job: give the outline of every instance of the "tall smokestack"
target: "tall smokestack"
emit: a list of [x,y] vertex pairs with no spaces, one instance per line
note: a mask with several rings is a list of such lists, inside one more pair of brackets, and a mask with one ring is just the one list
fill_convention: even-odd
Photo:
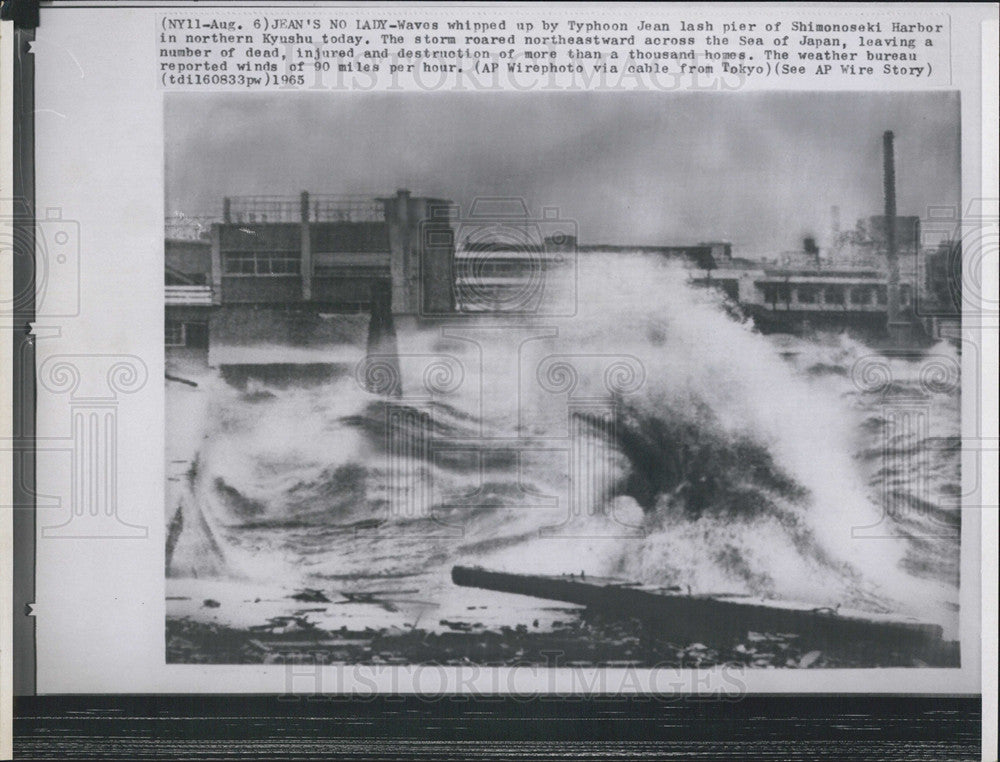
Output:
[[894,135],[892,131],[885,131],[883,138],[884,168],[884,203],[886,222],[886,235],[887,253],[891,269],[892,262],[897,258],[895,221],[896,215],[895,174],[894,151]]
[[887,299],[889,332],[894,339],[898,339],[902,326],[900,320],[899,276],[899,268],[896,235],[896,218],[897,214],[896,203],[894,146],[894,135],[892,131],[886,131],[883,136],[884,204],[886,252],[888,269]]

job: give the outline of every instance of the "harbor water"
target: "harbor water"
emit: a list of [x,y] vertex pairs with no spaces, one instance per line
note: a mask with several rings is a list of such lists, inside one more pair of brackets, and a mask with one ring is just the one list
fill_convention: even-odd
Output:
[[[310,620],[326,626],[438,628],[456,620],[544,628],[572,614],[572,608],[511,595],[455,588],[448,575],[456,563],[517,572],[613,577],[702,593],[725,592],[906,615],[944,625],[946,637],[958,637],[960,356],[946,341],[918,354],[874,349],[844,332],[764,336],[717,292],[690,286],[687,271],[663,260],[637,255],[581,256],[571,285],[576,308],[573,316],[489,316],[422,328],[398,325],[398,365],[380,369],[398,375],[397,395],[388,394],[359,347],[356,358],[300,377],[292,366],[264,377],[234,378],[214,369],[197,377],[197,387],[167,381],[167,617],[191,617],[247,628],[303,605],[288,596],[308,588],[335,604],[343,593],[374,593],[379,604],[318,605]],[[407,448],[392,445],[392,427],[419,427],[402,438]],[[581,471],[572,465],[585,452],[595,453]],[[317,349],[310,367],[330,361]]]

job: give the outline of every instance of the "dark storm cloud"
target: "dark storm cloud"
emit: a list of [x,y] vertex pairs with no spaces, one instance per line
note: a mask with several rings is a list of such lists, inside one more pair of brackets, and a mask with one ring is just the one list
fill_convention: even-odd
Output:
[[840,205],[842,225],[882,211],[881,136],[887,128],[896,132],[899,214],[925,216],[929,205],[956,205],[959,201],[959,101],[956,93],[757,93],[719,94],[585,93],[566,94],[444,93],[412,94],[285,93],[272,95],[222,94],[170,94],[166,99],[166,212],[194,215],[219,212],[223,195],[339,193],[386,195],[398,188],[453,199],[466,208],[479,196],[523,196],[532,212],[554,206],[578,222],[581,242],[656,244],[731,239],[740,253],[765,254],[797,247],[805,234],[827,238],[831,205]]

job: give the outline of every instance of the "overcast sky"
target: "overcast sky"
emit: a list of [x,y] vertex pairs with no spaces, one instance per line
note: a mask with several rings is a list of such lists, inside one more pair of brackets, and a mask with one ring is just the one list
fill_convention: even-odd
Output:
[[194,215],[219,213],[225,195],[318,193],[387,195],[402,187],[416,194],[450,198],[466,209],[477,196],[522,196],[533,214],[552,206],[577,222],[581,243],[666,244],[726,239],[734,242],[734,253],[754,256],[798,248],[805,234],[828,240],[832,205],[840,205],[842,228],[882,210],[881,136],[887,128],[895,131],[899,214],[926,217],[927,206],[959,204],[959,101],[956,93],[510,93],[349,94],[323,93],[166,95],[166,212]]

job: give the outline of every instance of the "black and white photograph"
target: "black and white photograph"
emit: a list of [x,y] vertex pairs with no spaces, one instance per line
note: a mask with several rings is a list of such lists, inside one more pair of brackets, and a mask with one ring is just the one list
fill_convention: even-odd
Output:
[[921,91],[670,93],[367,93],[168,92],[164,95],[165,237],[165,658],[168,665],[320,664],[775,669],[956,668],[960,666],[961,512],[962,213],[959,92]]
[[998,256],[998,6],[978,3],[447,3],[219,0],[5,0],[0,3],[0,313],[5,408],[0,413],[0,758],[665,759],[996,760]]

